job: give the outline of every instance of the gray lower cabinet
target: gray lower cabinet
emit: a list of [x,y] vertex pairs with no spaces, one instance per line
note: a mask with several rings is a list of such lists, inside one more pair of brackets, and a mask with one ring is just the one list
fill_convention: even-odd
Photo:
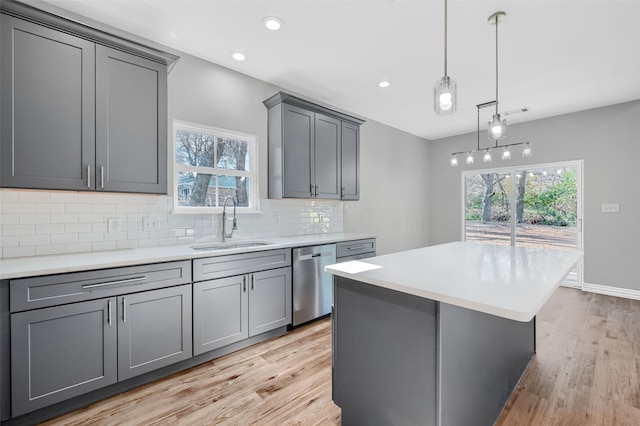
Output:
[[191,285],[180,286],[121,296],[117,297],[118,309],[118,380],[121,381],[190,358],[192,354],[192,320]]
[[192,319],[191,284],[168,288],[52,307],[11,314],[11,377],[12,417],[17,416],[186,359],[192,357]]
[[141,45],[137,51],[130,43],[91,29],[12,1],[1,2],[1,114],[2,127],[0,135],[0,187],[152,193],[167,193],[167,64],[178,58],[158,51],[153,53]]
[[194,283],[193,287],[194,313],[194,355],[198,355],[248,338],[248,314],[247,275],[236,276]]
[[24,312],[11,315],[11,381],[12,417],[17,416],[117,382],[117,327],[115,315],[116,299],[112,298],[83,302]]
[[194,313],[193,317],[194,333],[194,356],[291,324],[292,302],[291,249],[279,249],[266,251],[193,259],[193,293]]
[[194,355],[197,355],[291,324],[291,267],[270,270],[194,283]]

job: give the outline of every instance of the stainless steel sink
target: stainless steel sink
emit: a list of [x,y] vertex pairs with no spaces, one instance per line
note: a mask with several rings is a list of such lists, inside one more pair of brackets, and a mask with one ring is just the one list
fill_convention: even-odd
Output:
[[191,249],[199,251],[205,251],[226,250],[231,249],[246,248],[269,245],[274,243],[263,241],[246,241],[244,242],[215,243],[209,243],[192,245]]

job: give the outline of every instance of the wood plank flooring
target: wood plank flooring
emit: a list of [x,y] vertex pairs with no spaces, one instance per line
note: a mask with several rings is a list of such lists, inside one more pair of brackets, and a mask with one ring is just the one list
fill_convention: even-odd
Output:
[[[331,340],[330,319],[324,319],[279,337],[108,399],[50,421],[45,425],[251,425],[340,425],[340,409],[331,402]],[[628,426],[640,424],[640,302],[560,288],[537,316],[538,350],[496,425]]]

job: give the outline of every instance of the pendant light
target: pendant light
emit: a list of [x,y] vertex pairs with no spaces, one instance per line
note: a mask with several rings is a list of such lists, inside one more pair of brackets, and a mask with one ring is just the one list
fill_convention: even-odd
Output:
[[444,3],[444,76],[434,85],[434,108],[437,114],[442,115],[451,114],[455,112],[457,108],[457,85],[455,81],[451,80],[447,73],[447,0],[445,0]]
[[497,141],[506,137],[506,119],[502,120],[499,113],[498,102],[498,23],[502,21],[506,18],[506,13],[502,11],[497,11],[488,18],[488,23],[491,25],[495,25],[496,29],[496,105],[496,111],[491,122],[489,122],[488,137],[489,140]]

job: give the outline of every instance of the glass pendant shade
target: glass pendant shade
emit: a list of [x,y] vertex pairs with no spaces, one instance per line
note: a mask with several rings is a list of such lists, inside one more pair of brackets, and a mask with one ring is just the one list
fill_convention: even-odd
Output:
[[495,141],[503,139],[506,137],[506,119],[501,120],[500,114],[494,114],[493,119],[489,124],[488,133],[488,139]]
[[434,110],[440,115],[453,114],[457,108],[457,87],[456,82],[451,80],[448,76],[445,76],[436,83],[434,87]]
[[468,152],[465,163],[469,165],[474,164],[474,158],[472,152]]
[[458,160],[456,155],[455,154],[451,156],[450,164],[453,168],[454,167],[458,165]]
[[524,147],[522,152],[522,156],[525,158],[531,157],[532,155],[532,150],[530,144],[528,142],[524,144]]
[[486,149],[484,152],[483,158],[483,162],[488,163],[486,162],[491,162],[492,160],[491,154],[489,149]]
[[511,158],[511,155],[509,150],[508,147],[504,147],[502,154],[502,160],[507,160]]

